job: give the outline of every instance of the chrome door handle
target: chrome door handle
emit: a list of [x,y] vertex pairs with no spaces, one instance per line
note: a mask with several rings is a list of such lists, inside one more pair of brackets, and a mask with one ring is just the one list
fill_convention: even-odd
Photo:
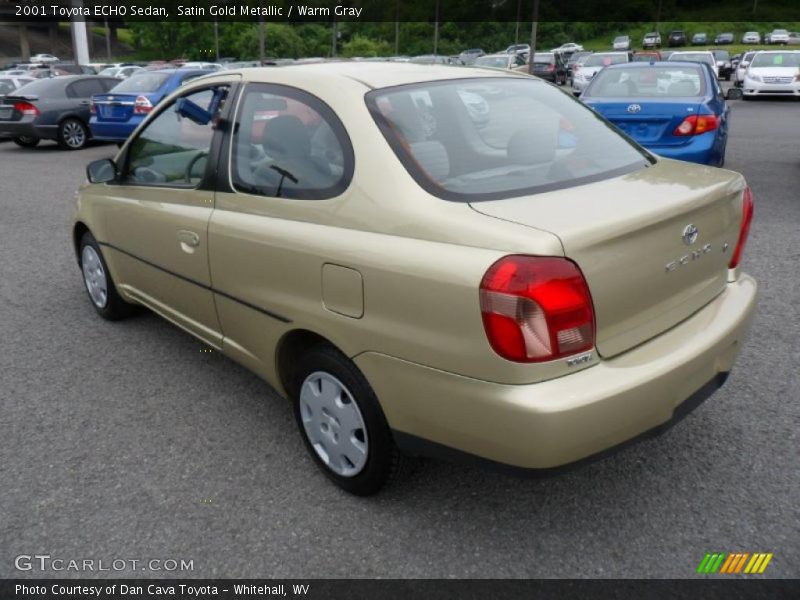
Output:
[[200,240],[199,235],[194,232],[186,230],[178,230],[178,239],[181,243],[191,247],[195,247],[199,246]]

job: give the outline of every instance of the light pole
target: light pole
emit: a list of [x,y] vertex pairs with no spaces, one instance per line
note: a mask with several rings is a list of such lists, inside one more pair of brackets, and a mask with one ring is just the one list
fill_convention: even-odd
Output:
[[538,16],[539,8],[539,0],[534,0],[532,20],[531,34],[529,58],[528,69],[528,74],[533,75],[534,58],[537,35]]

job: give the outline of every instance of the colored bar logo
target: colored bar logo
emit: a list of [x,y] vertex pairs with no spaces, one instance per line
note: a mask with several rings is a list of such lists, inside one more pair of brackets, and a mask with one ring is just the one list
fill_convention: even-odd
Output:
[[699,574],[763,574],[767,566],[773,557],[773,553],[707,553],[695,571]]

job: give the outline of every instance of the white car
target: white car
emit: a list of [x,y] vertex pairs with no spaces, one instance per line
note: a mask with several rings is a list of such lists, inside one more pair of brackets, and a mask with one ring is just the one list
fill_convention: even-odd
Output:
[[572,89],[573,94],[577,96],[583,92],[597,72],[598,72],[606,66],[630,62],[631,58],[629,52],[601,52],[590,55],[585,61],[575,72],[573,76]]
[[631,50],[631,38],[626,35],[624,36],[617,36],[613,41],[613,50]]
[[569,42],[551,50],[550,52],[564,54],[572,54],[576,52],[580,52],[584,51],[584,47],[580,44]]
[[714,54],[710,51],[677,51],[679,52],[674,52],[668,57],[667,61],[680,61],[704,63],[709,63],[718,79],[719,75],[719,68]]
[[515,44],[508,47],[504,52],[508,54],[529,53],[530,51],[530,44]]
[[477,67],[492,68],[497,69],[524,70],[526,63],[525,55],[522,53],[500,53],[498,54],[486,55],[476,59],[472,66]]
[[141,67],[137,66],[125,66],[121,67],[112,67],[104,69],[97,74],[101,76],[113,77],[122,80],[129,78],[132,74],[145,70]]
[[223,69],[223,66],[221,64],[217,63],[198,61],[190,61],[192,62],[187,62],[182,65],[182,68],[188,68],[205,69],[217,71]]
[[741,87],[743,83],[746,70],[750,63],[753,57],[757,53],[754,51],[750,51],[752,52],[747,52],[743,55],[734,72],[734,87]]
[[751,99],[757,96],[789,96],[800,97],[800,51],[759,51],[753,57],[745,73],[742,89],[744,99]]
[[742,43],[747,44],[761,44],[761,37],[759,33],[760,32],[750,31],[744,34],[741,39]]
[[789,34],[788,30],[784,29],[774,29],[769,35],[769,44],[781,44],[785,45],[788,44],[789,38]]
[[30,60],[33,63],[47,63],[58,62],[59,58],[53,55],[49,54],[37,54],[32,56]]
[[656,32],[651,32],[644,35],[642,44],[644,49],[651,48],[660,48],[662,43],[660,33]]

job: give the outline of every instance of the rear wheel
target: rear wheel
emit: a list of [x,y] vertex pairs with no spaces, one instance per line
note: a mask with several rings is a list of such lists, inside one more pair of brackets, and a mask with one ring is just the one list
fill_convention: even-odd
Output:
[[68,150],[78,150],[85,147],[89,138],[89,133],[87,128],[81,120],[74,118],[67,118],[59,124],[58,135],[58,141],[60,148]]
[[32,148],[38,145],[41,140],[37,137],[33,136],[21,136],[13,138],[13,142],[18,146],[28,148]]
[[327,477],[347,492],[362,496],[374,494],[397,475],[406,461],[395,445],[387,422],[374,392],[359,369],[343,354],[331,346],[323,344],[312,348],[299,361],[292,380],[295,417],[307,449],[315,462]]

